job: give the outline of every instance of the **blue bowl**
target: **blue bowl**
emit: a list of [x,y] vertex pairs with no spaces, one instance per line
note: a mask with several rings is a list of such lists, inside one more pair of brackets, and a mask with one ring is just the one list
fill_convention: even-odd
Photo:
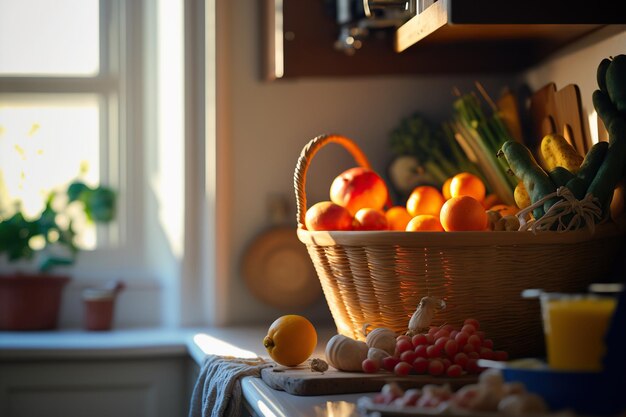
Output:
[[552,411],[558,411],[566,409],[572,410],[579,414],[603,416],[608,415],[616,415],[626,410],[626,375],[620,375],[616,372],[584,372],[556,371],[548,368],[534,369],[519,368],[504,366],[502,372],[505,381],[510,382],[516,381],[524,383],[527,390],[542,396]]

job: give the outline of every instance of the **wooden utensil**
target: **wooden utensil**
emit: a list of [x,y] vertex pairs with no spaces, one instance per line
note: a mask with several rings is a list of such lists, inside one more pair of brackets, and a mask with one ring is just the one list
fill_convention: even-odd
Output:
[[576,149],[583,157],[589,149],[587,135],[583,127],[582,110],[580,91],[577,85],[570,84],[555,92],[556,118],[556,123],[557,133],[560,129],[562,134]]
[[550,83],[545,86],[534,93],[530,99],[530,107],[531,133],[530,137],[526,138],[526,145],[532,151],[536,157],[540,156],[539,150],[542,138],[547,134],[556,132],[556,123],[555,119],[556,109],[555,98],[556,86],[554,83]]
[[557,91],[555,83],[549,83],[531,96],[530,105],[530,111],[532,127],[532,137],[527,139],[527,145],[537,157],[540,157],[539,147],[542,139],[546,134],[557,133],[563,135],[570,144],[577,150],[580,155],[584,156],[589,149],[591,144],[583,123],[582,107],[579,88],[575,84],[570,84]]

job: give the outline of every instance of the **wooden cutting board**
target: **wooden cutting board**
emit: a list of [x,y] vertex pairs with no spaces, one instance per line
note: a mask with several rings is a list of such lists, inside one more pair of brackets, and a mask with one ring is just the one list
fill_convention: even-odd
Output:
[[453,390],[465,385],[477,382],[477,375],[467,375],[456,378],[438,377],[427,375],[416,375],[401,377],[385,372],[371,374],[351,372],[342,372],[332,368],[323,373],[315,372],[304,366],[292,368],[278,366],[262,369],[261,378],[267,385],[274,389],[284,391],[292,395],[305,396],[328,395],[380,391],[385,384],[391,382],[396,382],[404,389],[420,387],[427,384],[449,384]]
[[245,282],[252,294],[265,303],[273,307],[285,310],[308,307],[320,298],[322,294],[321,286],[312,262],[304,244],[298,240],[295,226],[275,226],[263,232],[253,240],[246,250],[242,262],[242,270]]
[[570,84],[557,91],[555,94],[557,133],[560,129],[564,136],[576,149],[580,155],[584,156],[590,147],[584,127],[580,91],[577,85]]
[[528,139],[528,147],[537,155],[542,138],[546,135],[552,133],[558,133],[564,136],[568,141],[583,157],[591,146],[590,138],[584,126],[580,91],[577,85],[570,84],[557,91],[555,83],[549,83],[531,96],[530,103],[530,113],[532,125],[532,137]]

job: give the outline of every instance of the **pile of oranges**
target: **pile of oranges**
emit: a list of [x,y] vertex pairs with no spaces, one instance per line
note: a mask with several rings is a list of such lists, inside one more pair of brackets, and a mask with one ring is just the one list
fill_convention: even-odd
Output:
[[[406,215],[409,219],[404,228],[399,220],[392,230],[421,231],[478,231],[487,230],[488,222],[487,210],[492,210],[503,216],[517,213],[517,207],[502,204],[496,195],[492,194],[487,195],[485,186],[480,178],[470,173],[462,172],[445,181],[441,190],[431,186],[418,186],[413,190],[406,203]],[[397,206],[392,214],[399,213],[403,207]]]
[[411,218],[404,230],[410,231],[441,231],[482,230],[486,229],[488,218],[482,202],[485,198],[485,186],[479,178],[469,173],[460,173],[445,182],[441,191],[431,186],[418,186],[413,190],[406,203],[406,209]]
[[[513,215],[518,211],[518,207],[502,204],[496,195],[486,193],[486,187],[480,178],[468,172],[461,172],[445,181],[441,189],[427,185],[418,186],[411,193],[404,206],[398,205],[385,209],[384,202],[389,201],[386,188],[381,188],[382,179],[373,177],[368,181],[362,181],[362,185],[351,187],[355,182],[353,178],[348,179],[344,176],[341,182],[343,188],[339,193],[335,183],[335,191],[331,188],[331,201],[317,203],[306,212],[306,229],[311,230],[384,230],[407,231],[479,231],[488,230],[489,220],[487,210],[493,211],[502,216]],[[348,204],[358,199],[360,205]],[[376,192],[373,186],[368,185],[376,182]],[[357,178],[363,173],[357,173]]]

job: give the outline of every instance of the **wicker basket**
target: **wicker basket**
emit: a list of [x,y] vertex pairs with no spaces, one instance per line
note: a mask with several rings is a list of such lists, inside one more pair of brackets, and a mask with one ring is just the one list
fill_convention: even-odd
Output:
[[530,232],[432,232],[428,233],[383,231],[307,231],[303,223],[307,206],[305,188],[307,170],[315,153],[326,144],[336,143],[347,149],[361,167],[370,167],[367,159],[355,143],[343,136],[323,135],[312,139],[302,150],[294,173],[299,238],[306,246],[316,269],[328,304],[339,333],[363,341],[362,327],[364,323],[391,328],[399,333],[404,332],[419,300],[428,294],[446,300],[447,308],[435,316],[434,325],[447,323],[459,326],[465,318],[473,317],[481,321],[481,327],[495,343],[495,348],[507,350],[512,357],[543,355],[544,346],[539,305],[536,301],[521,299],[521,291],[528,288],[541,288],[547,291],[577,292],[586,290],[588,285],[605,277],[620,248],[622,233],[613,225],[597,226],[594,234],[584,230],[563,233],[549,232],[534,234]]

